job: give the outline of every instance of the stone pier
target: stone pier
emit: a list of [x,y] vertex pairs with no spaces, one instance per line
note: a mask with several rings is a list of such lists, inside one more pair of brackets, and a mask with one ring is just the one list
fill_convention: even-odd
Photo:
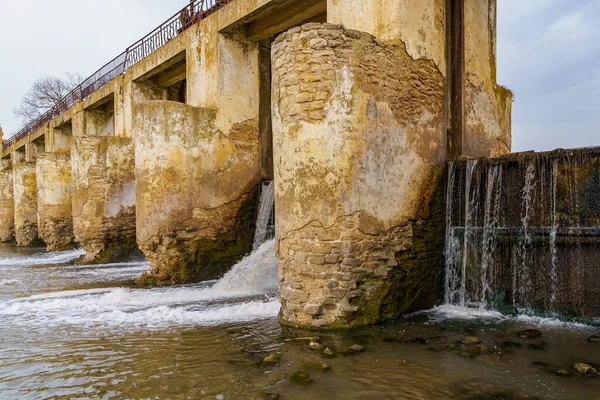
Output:
[[16,241],[18,246],[30,246],[38,240],[37,197],[36,168],[35,163],[19,163],[13,167],[14,203],[14,213],[15,235]]
[[0,171],[0,241],[5,242],[12,240],[15,234],[14,219],[14,202],[13,173],[12,169]]
[[[137,237],[139,246],[151,263],[151,275],[142,277],[141,281],[152,280],[156,283],[172,283],[193,282],[218,278],[252,249],[260,175],[258,100],[258,45],[246,42],[242,38],[223,36],[215,48],[210,49],[211,56],[222,61],[206,68],[218,69],[222,75],[218,85],[219,91],[212,94],[216,107],[198,107],[180,102],[149,99],[138,101],[133,108],[134,122],[137,224]],[[187,87],[193,87],[208,74],[203,68],[187,75]],[[188,96],[188,103],[197,102]],[[161,81],[160,74],[154,81]],[[144,82],[144,89],[150,85]]]
[[38,219],[39,236],[46,244],[49,251],[57,251],[72,248],[74,243],[71,194],[71,185],[72,181],[71,170],[71,160],[69,152],[59,152],[55,153],[42,153],[37,156],[36,168],[38,201]]
[[75,238],[86,252],[83,262],[90,263],[102,263],[122,260],[131,256],[137,249],[135,238],[135,189],[133,144],[131,139],[111,136],[74,136],[72,150],[72,195],[73,227]]

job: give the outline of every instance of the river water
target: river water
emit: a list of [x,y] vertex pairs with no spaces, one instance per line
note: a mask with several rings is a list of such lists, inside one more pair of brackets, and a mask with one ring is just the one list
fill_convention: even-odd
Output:
[[[600,332],[595,326],[529,316],[505,317],[490,311],[447,306],[385,324],[343,332],[311,332],[282,328],[275,319],[278,311],[274,241],[270,240],[236,266],[221,280],[202,284],[162,288],[135,288],[132,281],[149,266],[143,262],[88,266],[73,265],[82,250],[45,254],[42,249],[19,249],[6,245],[0,248],[0,399],[82,399],[86,398],[169,399],[393,399],[600,399],[600,375],[582,376],[571,367],[576,362],[600,365],[600,343],[587,340]],[[332,351],[333,355],[310,349],[307,340],[289,340],[318,334],[320,344]],[[533,339],[520,338],[516,332],[529,328],[539,329],[542,337]],[[281,358],[276,364],[261,362],[266,356],[279,353]],[[461,339],[475,335],[482,344],[462,344]],[[347,346],[360,345],[364,350],[353,353]]]

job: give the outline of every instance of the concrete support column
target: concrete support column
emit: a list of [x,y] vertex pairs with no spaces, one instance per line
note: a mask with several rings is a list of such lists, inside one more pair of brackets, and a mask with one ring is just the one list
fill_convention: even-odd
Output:
[[344,29],[336,25],[310,23],[282,34],[273,42],[273,123],[278,253],[282,308],[279,318],[285,323],[314,327],[342,327],[373,323],[435,303],[438,271],[442,268],[443,231],[443,205],[429,209],[430,199],[435,195],[445,158],[445,78],[433,60],[414,59],[401,40],[384,41],[367,33]]
[[37,200],[36,166],[32,163],[21,163],[13,167],[14,214],[15,232],[15,236],[18,246],[28,246],[38,240]]
[[47,245],[48,251],[55,251],[67,249],[73,246],[74,239],[73,230],[71,191],[72,178],[71,173],[71,162],[70,153],[66,152],[44,153],[38,155],[36,166],[38,202],[38,222],[39,236]]
[[174,102],[152,101],[134,107],[136,186],[137,234],[139,247],[151,262],[153,279],[157,282],[172,283],[191,282],[218,278],[251,249],[252,245],[258,177],[257,151],[258,147],[256,124],[238,124],[226,135],[214,129],[215,110],[201,109]]
[[14,219],[14,202],[13,173],[12,169],[7,169],[3,170],[0,170],[0,241],[5,242],[12,240],[15,234]]
[[[150,278],[159,283],[195,282],[219,277],[244,255],[251,251],[256,213],[256,203],[260,179],[259,129],[258,114],[259,81],[258,44],[244,41],[241,37],[225,36],[214,32],[218,45],[205,50],[211,53],[205,57],[219,61],[211,66],[219,78],[210,84],[218,89],[217,96],[208,102],[219,106],[209,108],[193,106],[171,101],[154,100],[137,103],[133,108],[134,121],[137,223],[137,237],[140,248],[151,262],[152,269]],[[188,69],[188,81],[193,89],[207,72]],[[189,98],[197,100],[197,93],[190,92]]]
[[86,252],[83,262],[90,263],[114,262],[125,259],[137,252],[135,237],[135,191],[133,143],[131,139],[119,138],[112,136],[74,136],[71,152],[72,160],[72,201],[73,229],[76,240]]

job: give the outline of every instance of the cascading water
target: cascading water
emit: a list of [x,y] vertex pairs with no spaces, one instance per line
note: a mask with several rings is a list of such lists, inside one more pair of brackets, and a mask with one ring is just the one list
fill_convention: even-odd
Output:
[[[0,302],[0,320],[15,326],[25,326],[42,329],[48,326],[106,327],[111,329],[126,327],[164,328],[175,325],[208,325],[238,321],[245,321],[276,316],[279,309],[277,274],[277,265],[273,235],[274,186],[272,182],[263,185],[257,218],[253,252],[234,265],[220,280],[192,285],[150,289],[122,288],[98,288],[45,293]],[[148,267],[146,262],[95,266],[60,266],[59,271],[63,280],[71,274],[86,283],[109,276],[132,279]],[[2,265],[15,269],[18,265],[58,264],[69,262],[83,254],[80,249],[68,252],[43,254],[21,259],[0,259],[0,279]],[[5,286],[18,284],[18,281],[0,280]]]
[[257,218],[256,223],[256,227],[253,245],[253,251],[258,249],[260,245],[265,242],[271,232],[270,224],[273,219],[274,201],[274,181],[264,182],[262,185]]
[[448,182],[446,196],[446,237],[445,304],[493,309],[510,309],[509,304],[525,312],[558,312],[584,316],[600,317],[600,295],[596,278],[600,273],[600,149],[583,149],[540,154],[532,153],[511,155],[496,159],[486,159],[449,162],[448,167]]

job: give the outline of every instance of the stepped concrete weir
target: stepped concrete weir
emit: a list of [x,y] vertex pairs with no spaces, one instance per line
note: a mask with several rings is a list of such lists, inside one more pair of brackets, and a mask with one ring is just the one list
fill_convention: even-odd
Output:
[[[0,205],[10,201],[10,193],[1,186],[13,178],[15,229],[18,242],[25,245],[40,234],[51,250],[68,246],[72,238],[87,252],[82,262],[115,262],[141,249],[152,266],[139,282],[163,284],[193,282],[217,278],[253,248],[260,187],[273,191],[282,323],[311,327],[346,327],[373,323],[433,305],[441,295],[444,239],[445,162],[461,158],[497,156],[510,152],[511,93],[495,83],[496,0],[426,0],[194,0],[177,14],[89,77],[50,110],[2,145],[6,178],[0,181]],[[11,223],[7,218],[0,226],[3,239],[11,235]],[[259,235],[271,219],[264,212]]]
[[600,288],[596,277],[600,274],[600,148],[592,148],[539,153],[518,153],[500,157],[456,161],[450,164],[448,173],[445,287],[446,303],[512,312],[517,309],[527,312],[558,314],[587,318],[600,318]]

